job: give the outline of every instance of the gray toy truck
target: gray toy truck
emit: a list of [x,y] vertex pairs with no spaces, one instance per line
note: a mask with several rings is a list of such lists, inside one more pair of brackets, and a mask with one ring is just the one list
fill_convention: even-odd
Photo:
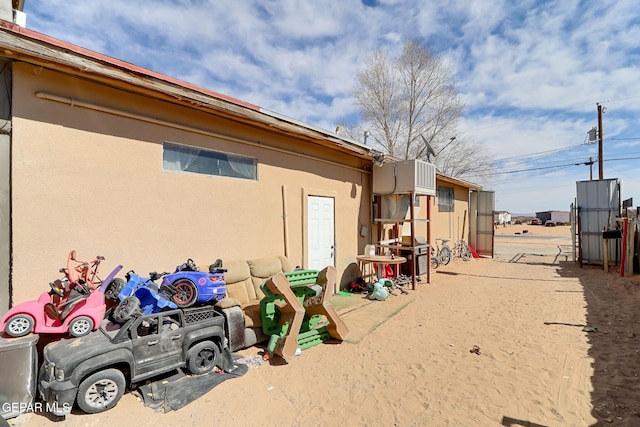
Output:
[[127,386],[176,369],[186,367],[191,373],[200,374],[210,372],[217,366],[225,370],[232,365],[231,354],[228,350],[224,334],[224,318],[210,306],[172,310],[132,318],[122,325],[104,320],[99,329],[81,338],[64,339],[47,345],[43,353],[43,361],[39,374],[39,389],[42,399],[55,415],[63,416],[69,413],[75,402],[85,413],[98,413],[113,408],[123,395]]

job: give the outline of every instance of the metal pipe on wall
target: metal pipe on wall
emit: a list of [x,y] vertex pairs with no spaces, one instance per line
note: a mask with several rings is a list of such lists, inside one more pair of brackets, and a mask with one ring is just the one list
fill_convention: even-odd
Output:
[[284,249],[284,253],[285,257],[289,257],[289,244],[288,219],[287,202],[286,193],[286,189],[285,185],[282,185],[282,201],[283,219]]

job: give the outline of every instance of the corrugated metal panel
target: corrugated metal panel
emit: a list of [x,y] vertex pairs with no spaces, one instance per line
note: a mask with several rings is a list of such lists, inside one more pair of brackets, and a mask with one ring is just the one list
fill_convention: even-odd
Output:
[[480,191],[470,193],[470,202],[469,207],[471,215],[470,224],[469,245],[480,255],[490,257],[494,257],[494,223],[495,193],[492,191]]
[[[619,178],[602,180],[577,181],[577,207],[579,211],[580,230],[583,262],[603,262],[603,242],[602,231],[615,223],[615,219],[620,213],[621,199]],[[616,260],[616,244],[610,244],[609,260]]]
[[477,215],[478,213],[477,240],[478,238],[476,252],[480,255],[494,257],[494,226],[493,215],[495,207],[495,195],[493,191],[479,191],[478,196]]

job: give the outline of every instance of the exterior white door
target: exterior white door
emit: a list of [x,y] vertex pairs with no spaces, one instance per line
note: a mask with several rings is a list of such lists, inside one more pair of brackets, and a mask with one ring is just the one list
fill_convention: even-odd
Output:
[[307,238],[308,246],[308,269],[320,270],[327,266],[335,266],[334,205],[334,199],[330,197],[308,196],[308,234]]

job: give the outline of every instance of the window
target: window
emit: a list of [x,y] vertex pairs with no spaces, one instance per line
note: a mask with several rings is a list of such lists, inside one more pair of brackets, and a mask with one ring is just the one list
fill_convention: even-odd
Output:
[[181,322],[179,313],[175,313],[170,315],[163,317],[162,324],[162,329],[161,327],[162,332],[172,331],[179,330]]
[[454,188],[448,187],[438,186],[437,190],[438,208],[439,212],[454,212]]
[[178,171],[246,179],[257,180],[257,160],[254,158],[236,155],[166,142],[163,142],[163,169],[169,171]]
[[142,337],[156,334],[158,331],[158,318],[149,318],[147,319],[143,319],[140,323],[137,329],[137,333],[138,337]]

